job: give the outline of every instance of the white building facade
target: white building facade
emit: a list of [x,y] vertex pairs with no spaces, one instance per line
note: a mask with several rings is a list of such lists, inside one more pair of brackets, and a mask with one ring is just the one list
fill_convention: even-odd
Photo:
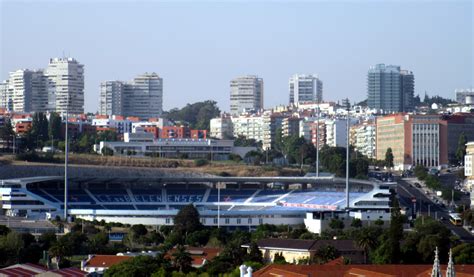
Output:
[[323,90],[323,84],[317,75],[312,75],[296,74],[291,76],[289,80],[289,100],[290,104],[294,103],[315,102],[322,102]]
[[84,113],[84,66],[73,58],[54,58],[50,60],[48,67],[45,69],[45,74],[48,81],[47,87],[48,93],[48,102],[46,108],[49,111],[54,111],[63,114],[67,111],[71,114],[80,114]]
[[230,110],[232,115],[237,115],[242,113],[245,111],[258,111],[264,108],[264,104],[263,106],[264,92],[263,79],[255,75],[248,75],[246,76],[238,77],[230,81],[230,99],[231,105]]
[[225,116],[225,115],[220,117],[211,119],[210,122],[210,135],[212,138],[223,139],[233,137],[233,127],[232,118],[229,116]]
[[106,81],[101,83],[100,87],[99,110],[99,114],[111,116],[112,115],[123,115],[123,94],[124,86],[123,82],[119,81]]
[[113,81],[108,81],[102,82],[100,86],[99,109],[100,114],[107,115],[118,115],[139,117],[141,119],[157,118],[161,116],[163,109],[163,80],[157,73],[145,73],[134,78],[131,82]]

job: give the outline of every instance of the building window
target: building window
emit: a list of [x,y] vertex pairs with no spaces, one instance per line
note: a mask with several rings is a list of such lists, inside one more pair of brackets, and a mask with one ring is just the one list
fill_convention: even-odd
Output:
[[214,224],[217,224],[218,223],[218,219],[216,218],[214,218]]
[[263,219],[261,217],[259,220],[259,224],[263,224]]
[[165,220],[166,224],[170,224],[170,218],[166,218]]
[[229,218],[225,218],[225,224],[229,224],[230,223],[230,219]]
[[239,217],[237,220],[237,224],[241,224],[241,219]]
[[248,224],[252,224],[252,218],[248,218]]

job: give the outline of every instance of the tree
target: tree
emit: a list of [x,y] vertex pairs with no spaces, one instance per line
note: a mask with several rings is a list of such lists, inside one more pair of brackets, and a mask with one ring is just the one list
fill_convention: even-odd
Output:
[[111,148],[107,147],[103,147],[101,153],[102,151],[102,155],[107,156],[112,156],[114,155],[114,151]]
[[279,252],[275,253],[273,261],[274,264],[287,264],[287,262],[285,258],[282,253],[277,253]]
[[248,260],[254,262],[263,263],[263,257],[262,253],[259,248],[256,242],[252,242],[251,244],[250,242],[249,251]]
[[61,135],[61,131],[62,123],[61,118],[58,113],[54,112],[53,111],[50,115],[49,119],[48,130],[48,134],[51,139],[56,140],[60,139]]
[[370,250],[375,248],[377,244],[377,238],[367,231],[363,231],[365,232],[361,232],[357,239],[357,242],[358,246],[364,250],[364,263],[367,264],[367,259],[369,251]]
[[360,219],[356,218],[355,218],[352,220],[351,227],[358,228],[362,227],[362,221]]
[[183,245],[177,245],[176,250],[172,255],[174,259],[173,260],[174,266],[178,268],[180,272],[188,272],[191,267],[192,263],[192,258],[190,254]]
[[460,136],[459,136],[457,149],[456,152],[456,157],[457,159],[460,164],[464,165],[464,157],[466,154],[466,146],[467,140],[465,135],[463,131]]
[[414,175],[420,180],[424,180],[427,176],[427,172],[426,168],[422,165],[421,164],[417,164],[414,169]]
[[205,100],[207,101],[198,102],[191,104],[188,103],[186,106],[180,109],[175,108],[165,113],[164,112],[164,116],[170,120],[176,122],[181,122],[189,124],[189,128],[195,129],[210,130],[210,119],[220,116],[220,110],[217,106],[217,102],[212,100]]
[[316,262],[320,264],[324,264],[339,257],[340,255],[339,251],[333,246],[331,245],[324,245],[326,246],[321,246],[316,252],[314,257],[315,261]]
[[[12,263],[16,263],[20,262],[19,257],[20,259],[20,254],[21,250],[25,247],[25,244],[23,240],[22,235],[16,232],[12,231],[5,236],[1,238],[0,245],[0,249],[2,248],[4,249],[3,254],[10,259]],[[6,258],[2,257],[1,256],[0,260]]]
[[474,264],[474,243],[462,243],[452,249],[453,253],[453,256],[455,264]]
[[27,132],[26,137],[26,142],[28,149],[32,150],[33,149],[42,146],[44,142],[48,140],[49,136],[48,135],[48,121],[45,114],[41,112],[34,114],[32,120],[32,125],[31,129]]
[[392,148],[388,147],[390,148],[387,148],[385,156],[385,163],[387,167],[392,168],[394,165],[394,158],[392,150]]
[[188,234],[199,230],[203,227],[200,221],[200,216],[198,211],[192,203],[183,207],[174,218],[174,231],[186,238]]
[[331,220],[329,224],[330,228],[336,230],[340,230],[344,229],[344,225],[343,221],[335,218],[331,219]]
[[4,124],[0,127],[0,137],[3,141],[7,142],[7,146],[9,149],[11,144],[12,146],[12,142],[15,135],[10,119],[5,119],[5,120]]
[[400,211],[399,203],[397,198],[393,196],[392,198],[391,213],[391,218],[389,230],[388,234],[389,252],[390,261],[392,264],[396,264],[400,262],[400,242],[403,237],[403,225],[404,219]]
[[115,276],[122,277],[134,276],[135,277],[146,277],[150,276],[155,272],[159,270],[163,262],[155,258],[148,256],[138,256],[120,263],[116,264],[112,266],[106,271],[104,276],[109,277]]

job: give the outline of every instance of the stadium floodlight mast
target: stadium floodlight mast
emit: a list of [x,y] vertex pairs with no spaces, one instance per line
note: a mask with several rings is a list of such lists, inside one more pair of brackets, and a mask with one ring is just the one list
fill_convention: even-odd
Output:
[[69,116],[68,112],[69,106],[69,92],[67,96],[66,113],[65,134],[65,153],[64,174],[64,220],[67,221],[68,217],[68,147],[68,120]]
[[348,101],[347,108],[346,128],[347,134],[346,153],[346,209],[349,209],[349,152],[350,154],[349,147],[350,143],[349,142],[350,138],[350,134],[349,129],[350,131],[349,125],[350,121],[349,119],[350,105]]
[[316,177],[319,177],[319,128],[320,110],[320,100],[318,96],[317,97],[317,109],[316,116],[317,114],[316,125],[316,162],[315,166],[316,170]]

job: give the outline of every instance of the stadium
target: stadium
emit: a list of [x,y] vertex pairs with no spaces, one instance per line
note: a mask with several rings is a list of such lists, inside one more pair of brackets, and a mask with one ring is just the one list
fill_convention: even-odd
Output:
[[[247,228],[252,229],[261,224],[285,224],[292,225],[303,224],[307,213],[322,212],[333,213],[340,212],[380,214],[379,219],[390,213],[389,200],[390,188],[393,184],[373,181],[349,179],[349,210],[346,206],[345,178],[326,177],[168,177],[146,178],[68,178],[67,215],[81,219],[134,224],[159,225],[172,225],[174,217],[182,206],[193,203],[200,212],[201,222],[207,226],[218,226],[230,228]],[[8,216],[24,216],[35,219],[62,216],[64,211],[64,177],[46,176],[2,180],[0,186],[0,200],[2,212]]]

